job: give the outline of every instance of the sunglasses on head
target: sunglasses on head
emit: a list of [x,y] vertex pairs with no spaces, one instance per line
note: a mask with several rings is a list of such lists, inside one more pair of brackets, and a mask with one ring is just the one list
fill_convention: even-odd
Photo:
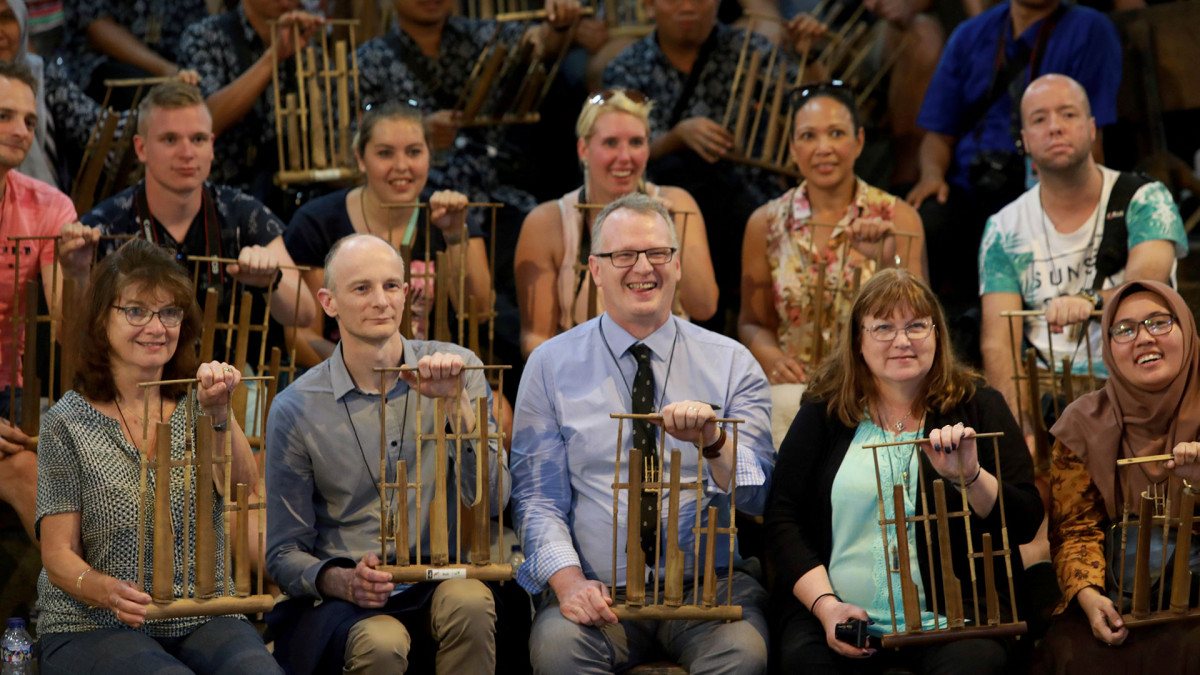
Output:
[[791,91],[790,98],[793,108],[796,109],[814,97],[833,94],[853,98],[853,92],[850,86],[843,81],[835,80],[802,84]]
[[645,94],[635,90],[619,89],[609,89],[591,95],[587,100],[587,104],[594,105],[603,105],[619,93],[623,94],[631,101],[636,104],[643,104],[648,100]]

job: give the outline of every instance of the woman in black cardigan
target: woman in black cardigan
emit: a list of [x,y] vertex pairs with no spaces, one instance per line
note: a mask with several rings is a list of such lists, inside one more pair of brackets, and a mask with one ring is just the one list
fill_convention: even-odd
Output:
[[[872,636],[903,629],[905,619],[900,605],[899,574],[892,573],[898,626],[892,626],[888,602],[887,569],[897,564],[895,527],[889,527],[890,550],[884,551],[878,524],[879,510],[875,463],[866,445],[929,437],[930,443],[879,448],[878,467],[884,495],[892,495],[892,485],[904,485],[906,515],[922,514],[917,482],[922,474],[932,496],[932,481],[940,476],[956,487],[965,482],[975,551],[982,551],[982,534],[989,531],[998,550],[1001,546],[996,469],[991,440],[976,442],[973,434],[999,431],[1005,507],[1015,575],[1023,569],[1016,546],[1032,539],[1043,518],[1043,506],[1033,482],[1033,466],[1021,432],[999,392],[979,384],[977,375],[954,359],[941,307],[926,284],[906,271],[893,269],[874,275],[859,291],[840,344],[819,368],[779,452],[767,520],[768,545],[775,571],[774,616],[776,655],[780,672],[877,672],[899,665],[920,672],[1004,672],[1009,658],[1008,641],[974,638],[895,651],[858,648],[834,638],[834,625],[854,618],[873,622],[868,629]],[[922,528],[909,526],[910,564],[923,607],[922,624],[934,627],[925,540]],[[962,581],[965,617],[975,617],[963,529],[958,519],[950,526],[956,577]],[[997,583],[1003,620],[1011,620],[1006,583]],[[962,496],[957,489],[947,489],[948,510],[962,510]],[[997,581],[1008,578],[1002,558],[996,558]],[[884,499],[887,518],[893,518],[893,499]],[[982,570],[977,571],[979,598],[983,602]]]

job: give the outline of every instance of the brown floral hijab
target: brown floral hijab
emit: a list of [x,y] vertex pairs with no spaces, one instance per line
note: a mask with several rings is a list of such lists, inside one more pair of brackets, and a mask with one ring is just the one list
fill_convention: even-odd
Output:
[[[1200,343],[1193,314],[1181,296],[1166,284],[1150,281],[1134,281],[1119,287],[1108,302],[1102,318],[1103,359],[1110,375],[1103,389],[1081,397],[1069,406],[1051,430],[1052,435],[1083,461],[1104,500],[1108,516],[1114,520],[1126,502],[1136,514],[1142,492],[1173,476],[1160,462],[1130,465],[1118,471],[1116,460],[1122,457],[1138,457],[1170,453],[1178,443],[1197,440],[1200,435]],[[1108,334],[1123,300],[1141,290],[1157,295],[1176,318],[1176,329],[1182,334],[1183,360],[1180,370],[1172,381],[1160,391],[1148,392],[1132,384],[1124,377],[1114,361]],[[1169,481],[1169,493],[1172,505],[1179,504],[1180,481]],[[1117,497],[1118,484],[1122,494]]]

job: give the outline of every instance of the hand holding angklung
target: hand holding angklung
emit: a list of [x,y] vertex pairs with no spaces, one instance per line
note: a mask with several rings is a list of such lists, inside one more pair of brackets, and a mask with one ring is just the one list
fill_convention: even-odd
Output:
[[956,484],[962,481],[970,482],[977,474],[980,468],[974,429],[960,423],[930,430],[929,442],[922,446],[933,467],[941,477]]

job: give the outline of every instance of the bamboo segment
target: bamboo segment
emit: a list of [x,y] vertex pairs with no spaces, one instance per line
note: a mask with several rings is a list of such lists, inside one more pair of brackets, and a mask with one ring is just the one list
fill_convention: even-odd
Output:
[[[236,486],[236,519],[237,535],[234,544],[234,559],[236,579],[236,594],[240,597],[249,596],[251,583],[250,574],[249,495],[249,485],[240,482]],[[231,471],[231,466],[225,469]]]
[[984,580],[987,611],[987,624],[992,626],[1000,624],[999,602],[997,593],[994,566],[992,539],[990,533],[982,533],[982,544]]
[[904,615],[905,631],[909,632],[922,629],[921,610],[918,591],[911,574],[910,557],[904,493],[904,485],[893,485],[894,522],[896,530],[896,546]]
[[761,52],[754,50],[751,55],[741,93],[734,133],[734,149],[744,153],[746,148],[745,137],[746,126],[749,109],[752,101],[761,61]]
[[1189,567],[1190,545],[1194,521],[1195,491],[1186,487],[1181,492],[1178,529],[1173,567],[1172,592],[1170,602],[1171,612],[1182,613],[1188,612],[1191,593],[1191,576]]
[[[780,65],[767,124],[767,133],[761,154],[762,161],[770,161],[775,154],[776,143],[780,141],[781,112],[783,96],[786,86],[787,68]],[[786,145],[786,139],[782,140]]]
[[477,464],[476,473],[475,500],[472,508],[474,520],[474,534],[472,541],[471,562],[476,565],[489,564],[491,548],[489,542],[491,530],[489,483],[490,479],[488,410],[486,397],[476,398],[476,427],[479,431],[480,437],[476,456]]
[[174,541],[170,500],[171,496],[171,478],[170,474],[171,452],[171,429],[169,423],[159,422],[156,426],[156,437],[154,465],[155,475],[154,507],[153,590],[152,594],[155,602],[162,604],[169,603],[174,600]]
[[467,124],[476,117],[486,100],[487,95],[492,87],[492,83],[505,59],[508,53],[508,46],[504,44],[497,44],[494,50],[484,66],[477,86],[470,96],[462,115],[462,121]]
[[1146,616],[1150,613],[1150,574],[1149,565],[1152,521],[1154,510],[1154,500],[1144,492],[1141,496],[1141,502],[1136,549],[1132,611],[1133,616],[1139,618]]
[[214,597],[216,593],[216,537],[212,517],[214,505],[213,458],[213,431],[211,425],[211,418],[206,415],[202,415],[197,418],[196,433],[196,528],[195,593],[198,598],[205,599]]
[[408,485],[407,466],[405,460],[399,460],[397,464],[397,504],[395,520],[396,552],[396,560],[398,565],[405,566],[410,565],[409,523],[408,514]]
[[350,118],[351,120],[349,97],[349,74],[347,68],[347,42],[339,39],[335,44],[336,89],[338,100],[339,127],[338,132],[338,148],[341,154],[344,165],[353,166],[353,154],[350,141]]
[[446,493],[447,461],[446,412],[443,398],[435,398],[434,422],[436,429],[435,448],[434,496],[431,502],[429,518],[430,528],[430,550],[432,564],[436,566],[447,565],[449,561],[449,548],[447,514],[448,498]]
[[684,554],[679,545],[680,472],[681,456],[679,449],[672,449],[671,460],[666,553],[666,572],[664,604],[670,607],[676,607],[683,604]]
[[218,616],[233,614],[254,614],[270,611],[274,606],[274,598],[269,595],[255,595],[247,597],[222,597],[209,600],[177,599],[167,604],[152,604],[147,607],[147,620],[156,620],[187,617]]
[[288,152],[288,168],[293,171],[300,171],[305,168],[301,151],[300,136],[300,116],[297,95],[289,92],[285,97],[286,103],[286,109]]
[[945,484],[944,479],[937,479],[933,483],[935,506],[937,521],[937,537],[940,556],[941,578],[945,599],[945,609],[949,628],[959,628],[965,626],[961,584],[954,573],[949,524],[949,511],[947,507]]
[[645,569],[646,565],[645,554],[642,546],[640,520],[642,508],[643,486],[643,458],[641,449],[635,447],[629,451],[628,488],[626,566],[626,602],[631,607],[640,607],[645,605]]
[[708,517],[705,535],[705,558],[702,603],[705,608],[716,606],[716,589],[715,550],[717,530],[717,510],[716,506],[709,506],[708,511]]
[[[37,334],[38,284],[28,280],[25,284],[26,292],[24,326],[25,337],[24,344],[24,354],[19,357],[19,361],[22,365],[23,382],[22,395],[22,419],[19,425],[26,435],[38,434],[38,420],[40,413],[40,403],[41,381],[37,367]],[[17,242],[13,244],[19,247],[21,243]],[[32,260],[30,264],[36,264]]]
[[311,137],[310,147],[312,156],[312,168],[323,169],[329,167],[329,161],[326,151],[326,144],[324,120],[322,115],[323,105],[319,78],[315,47],[309,46],[306,51],[308,64],[307,75],[308,97],[310,121],[309,126]]

